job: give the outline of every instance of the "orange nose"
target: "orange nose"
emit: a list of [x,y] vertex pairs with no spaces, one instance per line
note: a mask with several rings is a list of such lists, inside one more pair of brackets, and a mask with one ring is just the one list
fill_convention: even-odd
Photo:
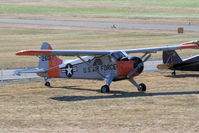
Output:
[[[121,77],[126,77],[128,73],[130,73],[134,68],[134,61],[118,61],[116,62],[117,68],[117,76],[123,78]],[[130,78],[140,75],[138,74],[141,74],[137,72],[132,75],[131,76]]]
[[117,73],[118,77],[123,77],[127,75],[132,69],[134,69],[133,61],[118,61],[116,62],[117,68]]

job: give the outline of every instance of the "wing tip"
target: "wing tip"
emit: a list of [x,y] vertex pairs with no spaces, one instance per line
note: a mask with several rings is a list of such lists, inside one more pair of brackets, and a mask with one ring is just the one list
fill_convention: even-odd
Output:
[[190,44],[185,44],[181,45],[181,49],[198,49],[199,48],[199,44],[195,44],[194,43]]
[[194,40],[192,41],[191,41],[181,44],[181,48],[183,49],[190,48],[196,49],[199,48],[199,40]]
[[26,51],[28,50],[23,50],[16,52],[16,55],[26,55]]

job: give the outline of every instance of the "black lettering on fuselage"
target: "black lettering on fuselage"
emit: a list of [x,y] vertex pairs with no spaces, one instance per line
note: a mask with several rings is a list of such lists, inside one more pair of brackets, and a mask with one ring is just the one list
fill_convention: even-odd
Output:
[[89,67],[84,67],[83,70],[84,73],[98,72],[102,72],[116,70],[116,64],[109,64],[105,65],[100,65]]

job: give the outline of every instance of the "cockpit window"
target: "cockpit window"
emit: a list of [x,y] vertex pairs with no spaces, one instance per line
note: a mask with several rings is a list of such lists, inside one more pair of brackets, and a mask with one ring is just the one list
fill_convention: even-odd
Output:
[[115,59],[119,61],[120,60],[123,58],[127,58],[125,54],[120,51],[119,52],[115,52],[110,55]]

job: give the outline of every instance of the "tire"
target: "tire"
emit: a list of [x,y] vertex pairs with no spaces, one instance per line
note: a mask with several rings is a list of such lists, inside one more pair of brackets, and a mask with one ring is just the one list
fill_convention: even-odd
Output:
[[143,83],[139,84],[139,86],[138,91],[141,92],[145,92],[146,90],[146,85]]
[[105,85],[101,87],[101,93],[109,93],[110,91],[110,89],[108,85]]
[[172,72],[172,74],[171,72],[172,76],[176,76],[176,72]]
[[46,82],[45,85],[45,86],[50,87],[50,82]]

